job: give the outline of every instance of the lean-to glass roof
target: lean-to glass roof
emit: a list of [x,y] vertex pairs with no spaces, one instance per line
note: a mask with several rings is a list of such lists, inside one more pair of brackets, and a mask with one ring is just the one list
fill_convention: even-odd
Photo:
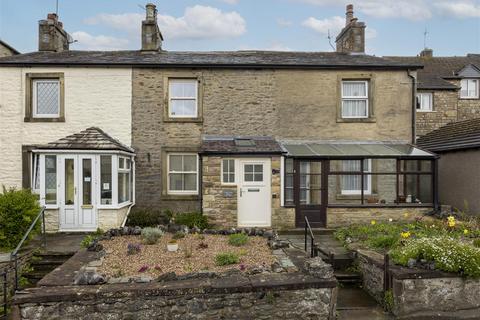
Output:
[[281,144],[287,152],[289,156],[300,157],[395,157],[428,157],[435,158],[434,154],[422,150],[412,145],[406,144],[365,143],[317,143],[307,142],[303,143],[291,142],[286,142]]

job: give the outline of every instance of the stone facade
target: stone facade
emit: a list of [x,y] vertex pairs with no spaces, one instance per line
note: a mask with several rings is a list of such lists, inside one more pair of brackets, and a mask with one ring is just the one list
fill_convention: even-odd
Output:
[[5,46],[0,40],[0,58],[3,57],[10,56],[16,54],[16,52],[11,49],[12,48]]
[[[192,69],[188,70],[145,68],[133,68],[132,142],[137,154],[136,163],[136,192],[137,206],[178,211],[200,210],[200,196],[169,196],[166,189],[166,153],[171,152],[198,152],[203,135],[270,136],[279,140],[397,141],[408,143],[412,140],[411,123],[412,116],[411,93],[411,81],[406,71],[336,70],[229,69]],[[181,121],[174,121],[168,117],[168,78],[196,78],[199,82],[199,118]],[[341,96],[340,89],[341,79],[370,79],[370,97],[371,117],[366,121],[346,121],[339,117]],[[294,216],[293,209],[279,208],[280,198],[272,199],[272,217],[275,225],[293,225]],[[217,202],[222,190],[206,192],[203,200],[212,203]],[[217,183],[220,177],[218,164],[211,169],[219,175],[213,178],[212,172],[204,173],[208,184]],[[231,216],[235,203],[234,197],[219,206],[228,208],[226,212]],[[273,177],[272,193],[280,194],[279,183]],[[209,208],[205,204],[203,208],[218,212],[218,207]]]
[[279,275],[263,275],[247,277],[239,276],[227,278],[144,283],[118,284],[110,284],[98,286],[75,286],[47,287],[31,289],[28,294],[16,297],[14,304],[19,308],[20,319],[26,320],[57,319],[158,319],[282,319],[335,319],[336,291],[336,282],[334,278],[322,279],[296,274],[281,274]]

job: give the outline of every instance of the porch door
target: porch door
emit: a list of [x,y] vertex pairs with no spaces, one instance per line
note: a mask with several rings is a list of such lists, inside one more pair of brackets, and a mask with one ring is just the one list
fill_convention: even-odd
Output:
[[270,175],[271,171],[271,166],[270,159],[246,159],[240,161],[240,173],[237,196],[238,218],[238,226],[245,227],[267,227],[271,226],[271,179]]
[[328,178],[326,169],[327,161],[296,160],[294,165],[295,169],[294,187],[296,208],[296,227],[305,227],[305,215],[308,219],[311,227],[326,227],[326,211],[328,199]]
[[96,229],[96,220],[95,195],[95,187],[94,156],[82,155],[66,155],[61,157],[61,190],[60,213],[60,231],[90,231]]

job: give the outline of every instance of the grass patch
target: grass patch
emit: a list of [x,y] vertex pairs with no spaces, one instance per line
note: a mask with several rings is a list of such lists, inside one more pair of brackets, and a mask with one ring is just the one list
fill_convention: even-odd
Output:
[[239,263],[239,256],[236,254],[231,252],[228,252],[224,253],[220,253],[215,256],[215,262],[217,266],[223,266],[228,265],[235,264]]

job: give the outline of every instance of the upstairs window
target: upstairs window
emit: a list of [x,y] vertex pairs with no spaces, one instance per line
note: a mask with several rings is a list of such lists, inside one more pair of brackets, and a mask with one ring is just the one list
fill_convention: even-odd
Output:
[[32,82],[32,104],[33,114],[34,118],[58,118],[60,115],[60,81],[57,79],[34,79]]
[[431,93],[418,93],[417,96],[417,103],[416,107],[417,111],[425,112],[432,111],[433,111],[433,94]]
[[342,118],[368,118],[369,113],[368,98],[368,81],[342,81],[342,108],[341,112],[342,114]]
[[461,81],[461,85],[460,98],[467,99],[478,99],[479,97],[479,79],[462,79]]
[[198,83],[197,79],[169,79],[169,118],[198,118]]

